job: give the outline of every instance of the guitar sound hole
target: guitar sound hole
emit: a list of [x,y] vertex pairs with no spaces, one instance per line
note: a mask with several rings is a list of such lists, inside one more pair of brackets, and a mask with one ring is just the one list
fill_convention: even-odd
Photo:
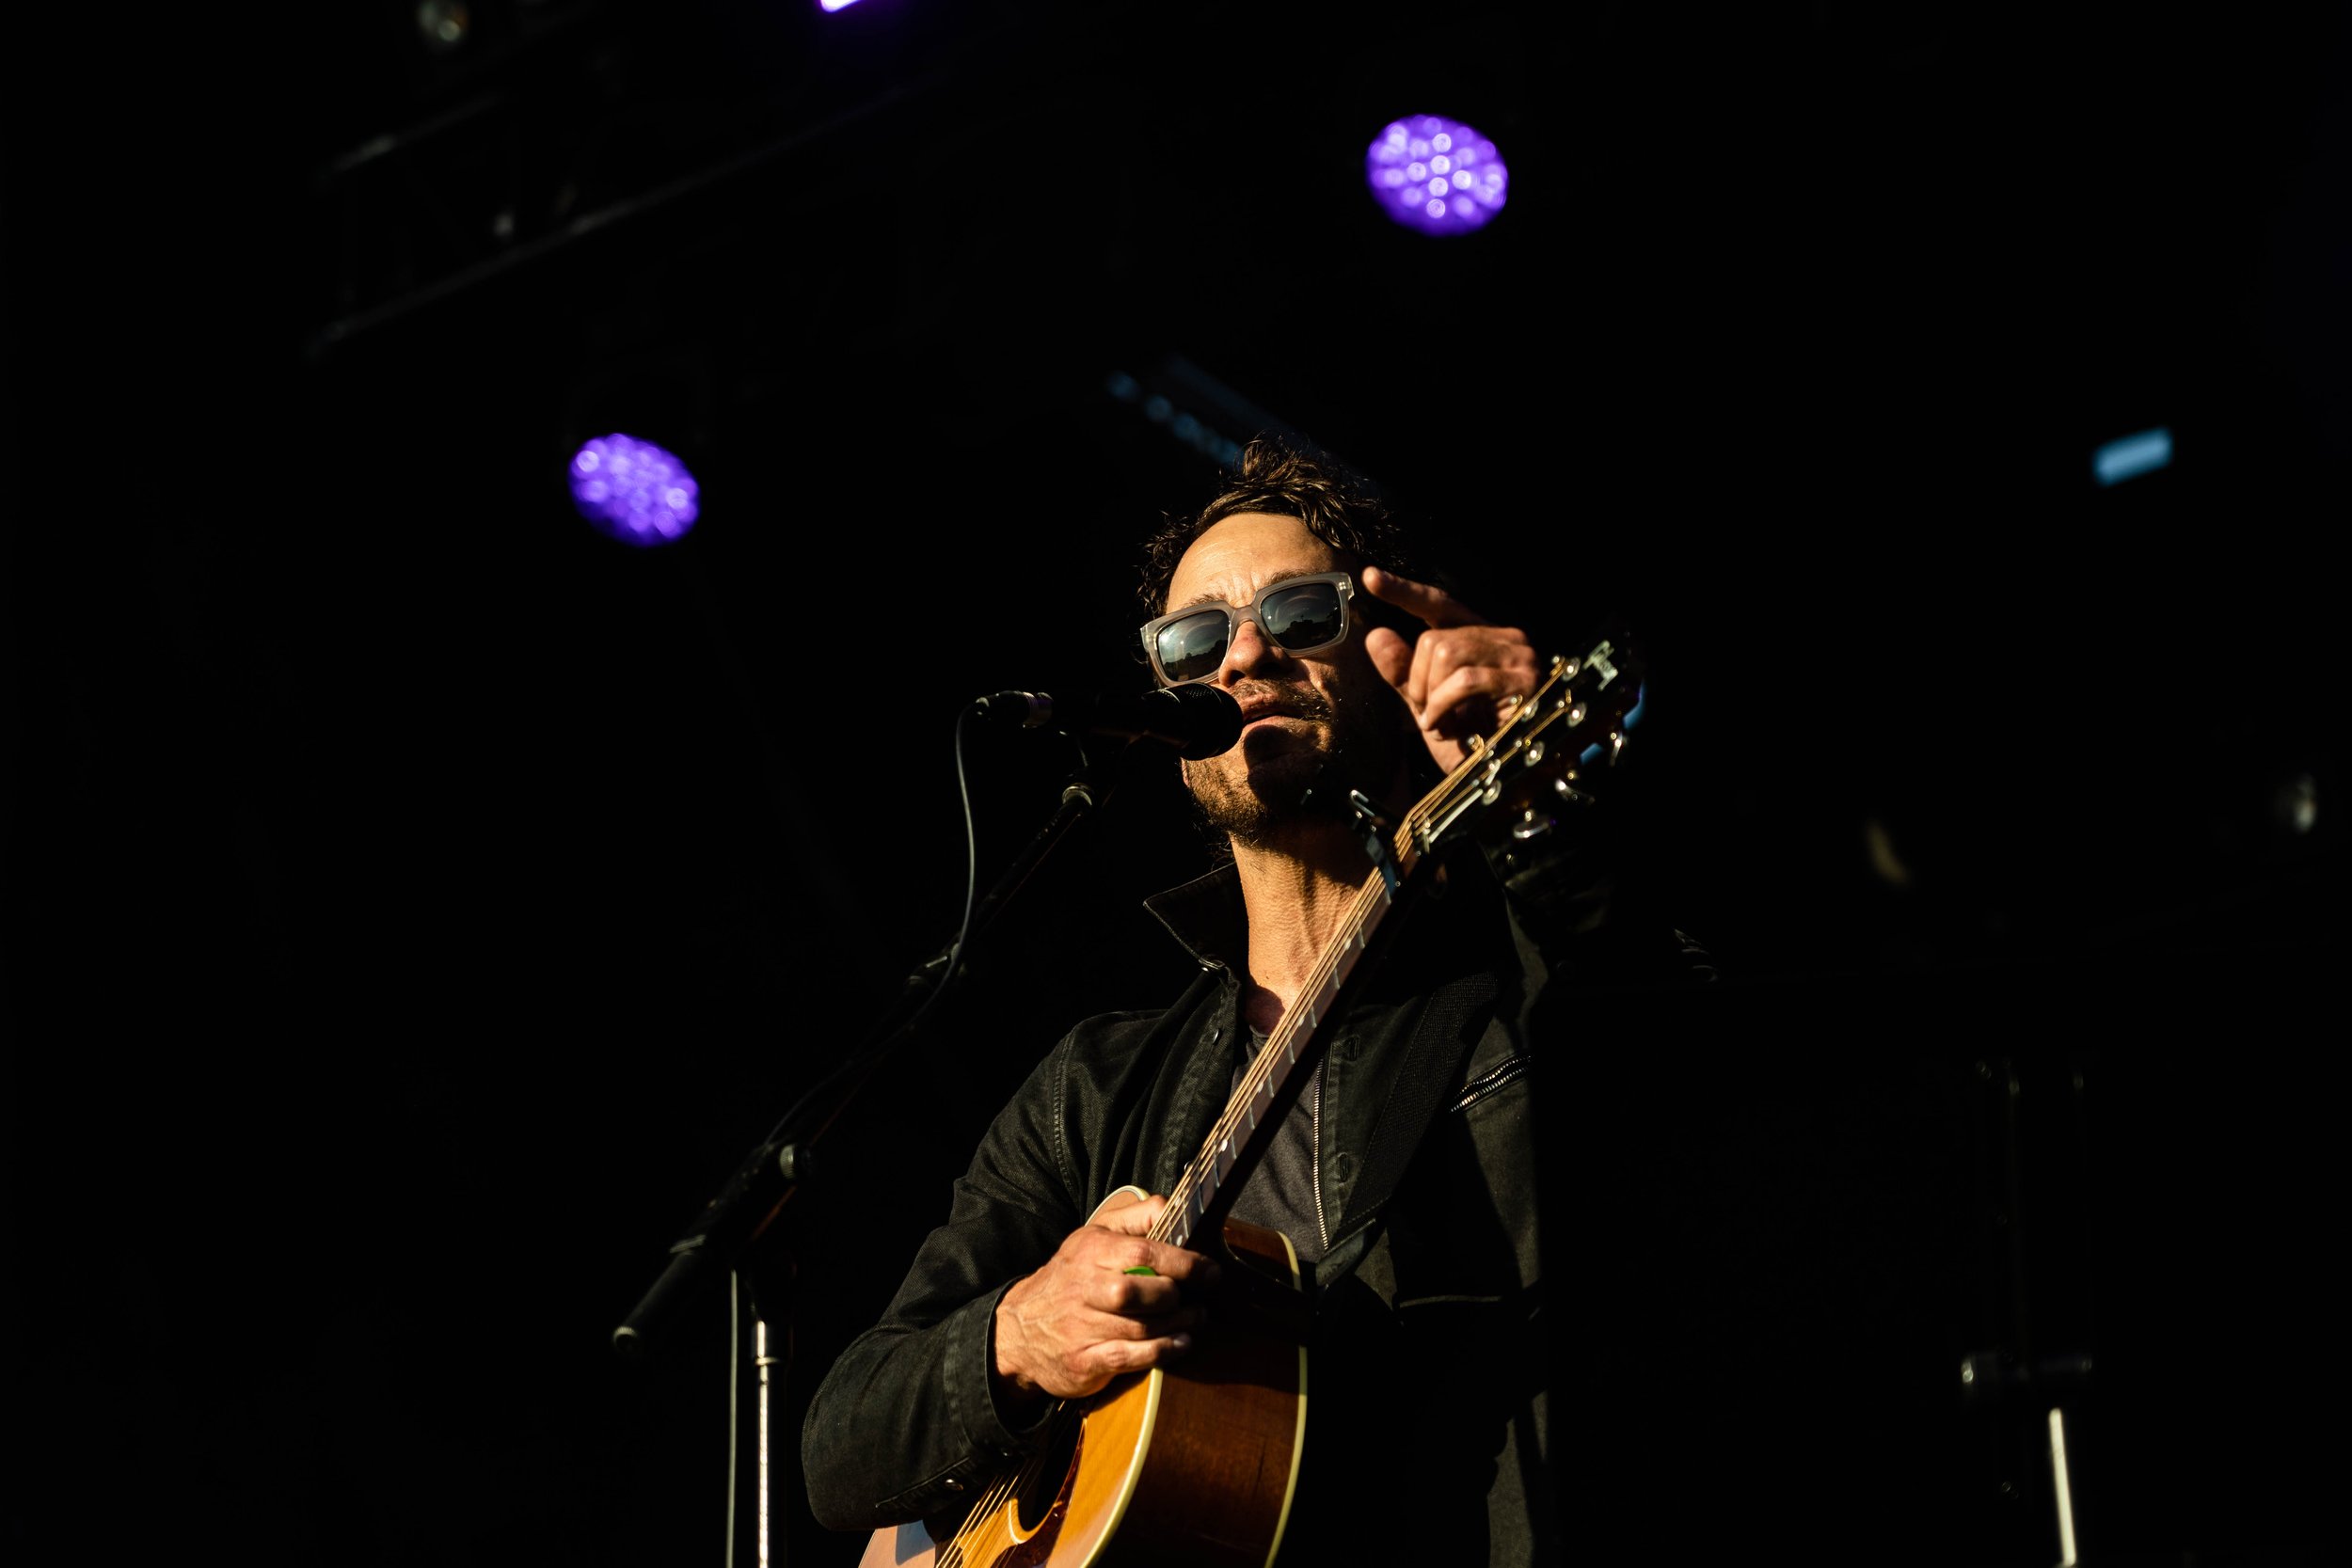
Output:
[[1075,1411],[1066,1410],[1056,1418],[1049,1443],[1027,1471],[1026,1480],[1016,1494],[1020,1532],[1025,1535],[1047,1524],[1059,1506],[1077,1458],[1084,1425]]

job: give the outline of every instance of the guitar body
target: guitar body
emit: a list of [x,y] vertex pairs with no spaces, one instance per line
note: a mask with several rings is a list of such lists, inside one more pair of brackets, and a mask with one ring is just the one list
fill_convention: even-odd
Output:
[[[968,1517],[912,1523],[874,1533],[859,1568],[1265,1568],[1279,1551],[1301,1458],[1306,1402],[1306,1355],[1297,1315],[1248,1305],[1252,1291],[1237,1291],[1214,1310],[1209,1325],[1182,1360],[1119,1378],[1095,1396],[1068,1407],[1065,1428],[1027,1467],[1000,1478]],[[1223,1235],[1230,1257],[1263,1280],[1265,1291],[1298,1295],[1297,1262],[1286,1238],[1275,1231],[1229,1220]]]

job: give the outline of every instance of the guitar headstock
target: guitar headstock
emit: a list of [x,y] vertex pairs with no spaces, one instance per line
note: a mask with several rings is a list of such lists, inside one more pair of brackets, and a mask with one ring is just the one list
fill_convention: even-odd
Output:
[[1470,830],[1507,832],[1521,842],[1539,837],[1557,825],[1560,813],[1592,799],[1581,785],[1594,770],[1614,767],[1623,750],[1628,718],[1641,702],[1643,668],[1638,653],[1621,627],[1613,627],[1577,655],[1554,657],[1535,690],[1511,707],[1492,733],[1472,742],[1470,756],[1412,812],[1406,828],[1423,851]]

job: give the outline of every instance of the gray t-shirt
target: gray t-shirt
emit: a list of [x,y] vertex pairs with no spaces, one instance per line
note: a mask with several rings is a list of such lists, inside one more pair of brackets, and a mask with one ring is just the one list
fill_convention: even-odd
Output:
[[[1257,1167],[1249,1174],[1232,1207],[1232,1217],[1279,1231],[1287,1236],[1308,1279],[1311,1281],[1311,1265],[1322,1258],[1327,1247],[1327,1224],[1317,1209],[1317,1145],[1323,1066],[1318,1056],[1313,1073],[1271,1139]],[[1251,1027],[1243,1032],[1248,1040],[1248,1054],[1235,1064],[1229,1090],[1238,1085],[1245,1070],[1269,1037]]]

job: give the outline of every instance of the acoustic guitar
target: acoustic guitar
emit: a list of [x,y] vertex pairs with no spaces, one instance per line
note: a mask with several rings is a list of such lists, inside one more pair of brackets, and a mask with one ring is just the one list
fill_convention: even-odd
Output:
[[1057,1404],[1039,1449],[997,1477],[966,1510],[874,1532],[859,1568],[1270,1568],[1279,1551],[1303,1451],[1307,1395],[1306,1307],[1294,1250],[1281,1234],[1227,1217],[1235,1196],[1324,1048],[1324,1022],[1342,1013],[1376,964],[1382,925],[1435,875],[1435,851],[1476,825],[1530,839],[1548,830],[1588,766],[1615,763],[1641,682],[1623,637],[1599,639],[1583,656],[1553,658],[1537,688],[1397,825],[1383,821],[1359,793],[1347,804],[1374,865],[1302,991],[1244,1074],[1149,1234],[1179,1247],[1217,1251],[1229,1286],[1213,1314],[1214,1326],[1181,1361],[1120,1377],[1095,1395]]

